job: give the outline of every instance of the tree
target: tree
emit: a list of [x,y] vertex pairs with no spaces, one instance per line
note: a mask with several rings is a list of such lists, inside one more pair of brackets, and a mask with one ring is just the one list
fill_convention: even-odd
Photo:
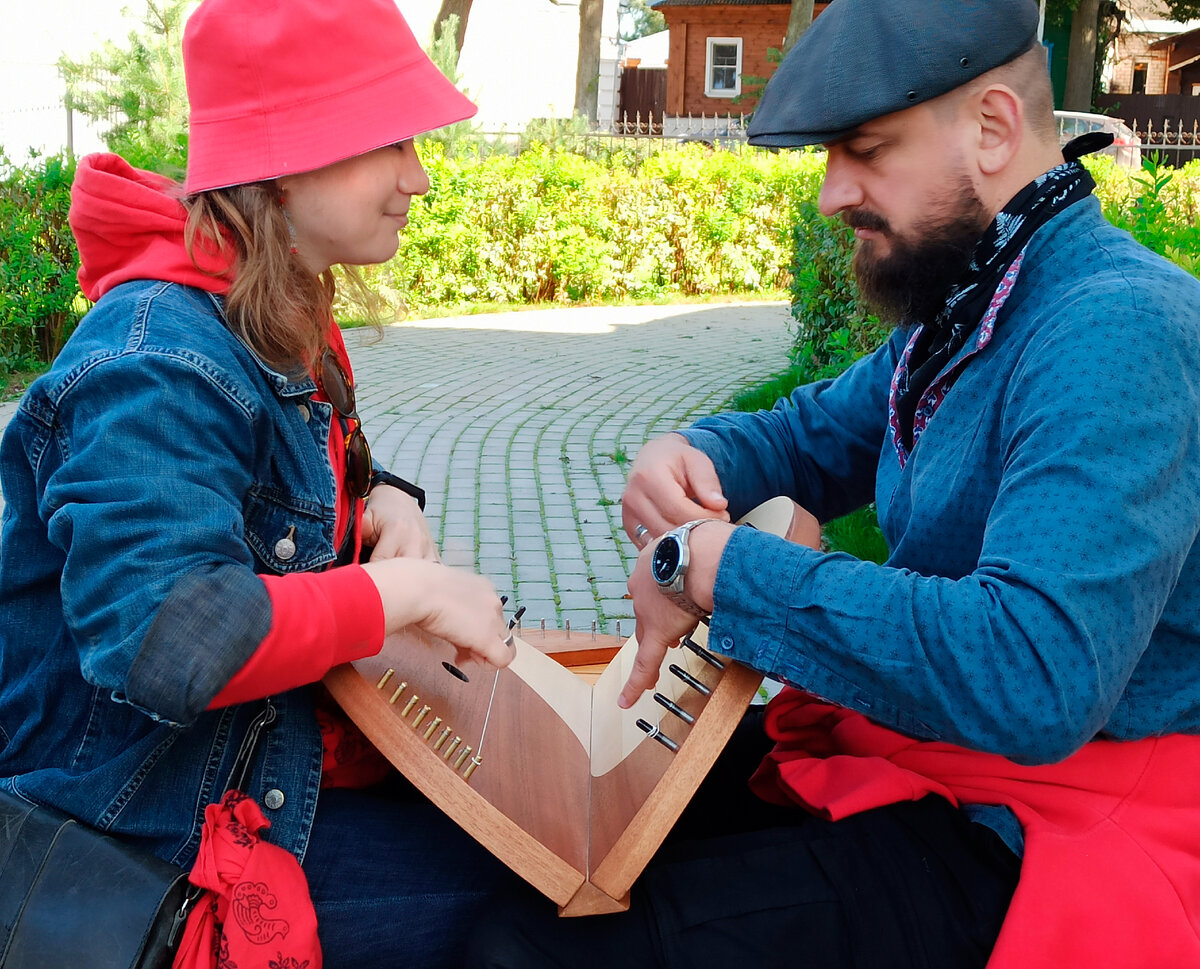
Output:
[[[1090,111],[1097,90],[1099,75],[1110,44],[1117,36],[1123,23],[1135,8],[1140,9],[1144,4],[1129,0],[1046,0],[1046,22],[1064,26],[1070,21],[1071,27],[1064,109]],[[1161,18],[1184,22],[1200,18],[1200,0],[1157,0]]]
[[814,12],[814,0],[792,0],[783,48],[784,55],[792,48],[799,38],[812,23]]
[[103,136],[107,146],[138,166],[178,175],[186,165],[186,128],[188,111],[181,48],[183,24],[197,0],[148,0],[140,30],[130,31],[125,48],[110,41],[84,61],[74,61],[64,56],[57,64],[67,88],[67,105],[87,117],[111,126]]
[[667,28],[664,15],[648,6],[649,0],[621,0],[619,16],[620,20],[620,40],[627,42],[662,31]]
[[473,0],[441,0],[439,10],[434,22],[434,42],[438,41],[447,27],[446,20],[451,17],[457,17],[455,25],[451,28],[454,32],[454,50],[460,54],[462,50],[469,16],[472,8]]
[[1063,100],[1064,109],[1074,111],[1090,111],[1093,101],[1093,84],[1097,52],[1097,38],[1100,4],[1100,0],[1078,0],[1071,26],[1066,83]]
[[600,61],[600,53],[604,0],[579,0],[580,29],[574,107],[574,114],[580,115],[589,121],[595,121],[598,113],[598,85]]

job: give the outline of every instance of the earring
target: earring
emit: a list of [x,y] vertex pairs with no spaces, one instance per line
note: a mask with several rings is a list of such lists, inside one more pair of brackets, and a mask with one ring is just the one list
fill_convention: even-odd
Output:
[[290,252],[293,256],[298,254],[296,234],[292,220],[286,207],[284,194],[281,190],[278,197],[278,202],[286,223],[288,231],[290,246]]

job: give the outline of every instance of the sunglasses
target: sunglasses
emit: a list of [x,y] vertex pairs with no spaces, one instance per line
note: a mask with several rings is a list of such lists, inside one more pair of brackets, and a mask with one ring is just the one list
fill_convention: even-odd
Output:
[[348,492],[353,498],[365,498],[370,490],[372,467],[371,453],[357,413],[354,388],[333,350],[326,349],[320,358],[320,381],[322,389],[341,420],[345,439],[345,485]]

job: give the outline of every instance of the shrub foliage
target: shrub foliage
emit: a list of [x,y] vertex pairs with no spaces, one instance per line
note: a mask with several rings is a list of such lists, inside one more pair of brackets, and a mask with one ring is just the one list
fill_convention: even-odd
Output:
[[[853,237],[838,221],[821,218],[815,204],[824,162],[820,152],[715,151],[703,145],[666,146],[653,150],[597,147],[595,142],[572,150],[550,138],[532,141],[519,154],[464,152],[451,156],[435,141],[422,146],[431,184],[430,193],[414,202],[398,254],[390,263],[365,270],[365,279],[393,306],[421,311],[467,303],[563,303],[751,293],[791,288],[795,321],[791,365],[761,397],[780,396],[798,383],[836,374],[885,338],[886,330],[861,305],[849,269]],[[52,359],[88,305],[76,288],[77,256],[66,223],[74,161],[66,157],[34,158],[19,166],[0,156],[0,374],[34,368]],[[1107,216],[1152,248],[1200,275],[1200,160],[1176,171],[1149,162],[1142,172],[1128,173],[1102,158],[1090,163]]]
[[0,153],[0,376],[15,371],[31,370],[52,359],[62,347],[86,305],[77,286],[78,257],[67,221],[70,187],[74,172],[74,160],[63,156],[36,158],[22,168],[13,165]]

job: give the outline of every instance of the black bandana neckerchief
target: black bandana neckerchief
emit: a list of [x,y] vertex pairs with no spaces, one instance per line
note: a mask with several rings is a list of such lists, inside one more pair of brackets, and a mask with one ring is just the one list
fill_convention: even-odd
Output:
[[1065,162],[1028,183],[997,215],[975,247],[967,272],[952,288],[946,304],[933,322],[923,325],[910,354],[906,371],[896,389],[896,408],[903,447],[909,451],[913,446],[915,412],[923,395],[948,362],[960,351],[980,322],[1006,272],[1037,230],[1065,208],[1090,195],[1096,183],[1077,159],[1112,143],[1112,135],[1094,133],[1076,138],[1063,148]]

